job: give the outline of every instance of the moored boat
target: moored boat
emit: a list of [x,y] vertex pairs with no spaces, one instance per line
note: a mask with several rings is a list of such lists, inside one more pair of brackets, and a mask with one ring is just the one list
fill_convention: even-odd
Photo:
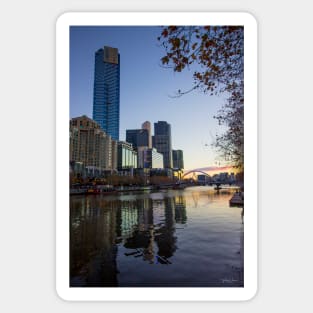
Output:
[[229,201],[229,205],[232,206],[243,206],[244,204],[244,199],[243,192],[241,192],[237,191],[232,197]]

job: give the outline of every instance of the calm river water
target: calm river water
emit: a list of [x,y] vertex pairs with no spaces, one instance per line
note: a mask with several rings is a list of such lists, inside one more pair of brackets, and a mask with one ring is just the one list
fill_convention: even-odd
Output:
[[237,207],[229,207],[229,201],[235,189],[227,189],[217,192],[211,187],[191,187],[184,190],[170,190],[109,195],[70,196],[70,287],[77,287],[83,286],[90,287],[239,287],[243,286],[243,222],[242,209]]

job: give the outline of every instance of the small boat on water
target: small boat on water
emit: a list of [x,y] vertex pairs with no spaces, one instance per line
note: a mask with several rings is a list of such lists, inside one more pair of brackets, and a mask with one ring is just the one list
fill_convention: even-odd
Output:
[[87,186],[83,186],[77,187],[77,186],[70,188],[70,195],[80,195],[84,194],[87,195],[94,194],[92,195],[99,194],[112,194],[117,192],[112,185],[92,185],[94,186],[89,185]]
[[89,194],[112,194],[117,193],[113,186],[107,185],[96,185],[89,189],[88,189],[86,193]]
[[82,188],[71,188],[70,191],[70,195],[81,195],[86,193],[86,189]]
[[131,186],[121,186],[116,189],[118,192],[122,192],[139,191],[149,191],[155,189],[154,187],[149,185],[147,186],[138,186],[135,185]]

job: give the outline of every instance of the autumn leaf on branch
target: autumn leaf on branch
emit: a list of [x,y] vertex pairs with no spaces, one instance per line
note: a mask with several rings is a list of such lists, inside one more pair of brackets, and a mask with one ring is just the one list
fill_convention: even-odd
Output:
[[226,94],[228,98],[216,117],[220,125],[225,125],[227,129],[224,135],[217,136],[215,146],[220,152],[222,156],[226,158],[234,165],[243,169],[243,133],[244,75],[244,28],[241,26],[211,26],[170,26],[164,27],[158,39],[161,45],[165,49],[166,55],[161,60],[162,64],[165,64],[170,67],[176,72],[180,72],[186,69],[191,70],[192,65],[196,66],[193,72],[194,85],[187,91],[179,91],[177,96],[181,96],[194,90],[199,90],[209,95],[218,94]]

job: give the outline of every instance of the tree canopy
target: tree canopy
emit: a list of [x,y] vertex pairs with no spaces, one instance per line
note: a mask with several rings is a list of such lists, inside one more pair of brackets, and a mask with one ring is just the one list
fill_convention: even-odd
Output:
[[243,139],[244,122],[243,118],[244,112],[244,30],[242,26],[167,26],[163,28],[158,40],[165,50],[165,54],[161,59],[163,66],[170,67],[176,72],[180,72],[187,69],[192,70],[194,83],[189,90],[178,90],[177,97],[194,90],[199,90],[210,95],[215,95],[224,93],[228,96],[226,102],[215,117],[219,123],[227,126],[226,132],[222,135],[216,136],[215,145],[225,159],[233,165],[243,169]]

